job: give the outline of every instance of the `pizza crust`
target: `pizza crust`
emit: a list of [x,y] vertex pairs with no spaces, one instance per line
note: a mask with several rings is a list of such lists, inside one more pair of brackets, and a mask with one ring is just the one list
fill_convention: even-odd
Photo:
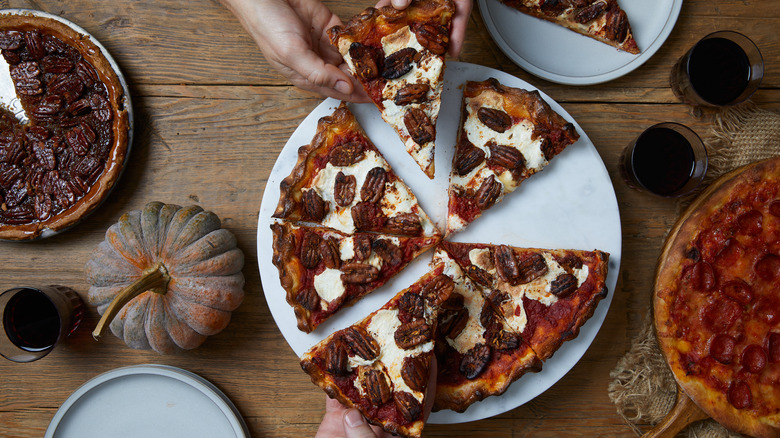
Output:
[[675,224],[668,236],[657,265],[653,298],[654,323],[659,344],[678,384],[700,408],[726,428],[757,437],[780,437],[780,415],[776,414],[768,418],[756,417],[731,405],[724,393],[703,384],[700,380],[687,375],[677,358],[676,351],[684,344],[674,333],[676,328],[671,317],[671,303],[673,303],[682,269],[691,247],[691,242],[700,234],[703,223],[732,199],[732,192],[746,184],[753,185],[768,178],[780,185],[780,158],[774,158],[750,164],[725,174],[713,183],[692,203]]

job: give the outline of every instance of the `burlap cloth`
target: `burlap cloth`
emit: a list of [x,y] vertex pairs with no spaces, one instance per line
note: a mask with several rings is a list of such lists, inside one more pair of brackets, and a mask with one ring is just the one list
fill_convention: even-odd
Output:
[[[654,332],[651,314],[647,313],[641,331],[633,341],[630,350],[610,373],[612,380],[608,387],[609,397],[615,404],[618,412],[639,436],[643,433],[639,425],[654,425],[660,422],[673,407],[676,399],[676,384],[661,352]],[[733,169],[757,160],[780,155],[780,115],[758,108],[755,104],[748,102],[716,114],[710,132],[703,138],[709,154],[709,167],[702,189],[719,176]],[[687,437],[710,438],[740,437],[740,435],[729,432],[713,420],[709,419],[692,424],[678,435]],[[679,209],[683,208],[695,198],[695,194],[679,202]],[[651,295],[648,290],[648,302]]]

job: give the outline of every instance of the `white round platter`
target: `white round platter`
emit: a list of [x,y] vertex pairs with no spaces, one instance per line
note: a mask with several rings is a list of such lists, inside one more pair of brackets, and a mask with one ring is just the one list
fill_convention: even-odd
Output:
[[52,419],[44,438],[73,438],[96,437],[129,438],[133,437],[156,438],[233,438],[246,438],[250,436],[244,421],[231,401],[215,386],[200,376],[179,368],[163,365],[137,365],[112,370],[91,379],[74,392],[63,404]]
[[[594,339],[608,311],[617,279],[621,257],[621,228],[618,206],[610,178],[596,149],[583,130],[560,105],[541,92],[553,109],[575,125],[581,138],[551,161],[545,169],[521,184],[519,188],[461,232],[451,237],[452,241],[509,244],[523,247],[597,249],[610,253],[607,297],[600,303],[593,316],[583,327],[578,337],[566,343],[544,366],[542,372],[524,375],[501,396],[490,397],[469,407],[464,413],[442,411],[431,413],[429,423],[458,423],[477,420],[500,414],[528,402],[554,384],[575,365]],[[361,299],[355,305],[341,310],[308,335],[298,330],[293,310],[287,303],[272,256],[271,218],[279,199],[279,182],[289,174],[297,159],[297,149],[313,139],[318,119],[331,114],[340,102],[328,98],[314,109],[300,124],[281,151],[267,182],[259,213],[257,241],[258,262],[265,298],[277,325],[290,346],[298,356],[331,333],[355,323],[382,306],[399,291],[410,285],[429,270],[431,251],[421,255],[382,287]],[[463,84],[468,80],[479,81],[494,77],[505,85],[535,90],[531,84],[501,71],[469,63],[449,62],[446,69],[441,109],[437,126],[436,179],[428,179],[405,150],[394,130],[384,122],[374,104],[350,104],[350,108],[372,141],[383,154],[394,170],[412,189],[423,208],[440,229],[444,229],[447,210],[447,191],[456,135],[459,123]]]
[[496,0],[478,0],[481,15],[490,34],[501,50],[516,64],[533,75],[557,83],[569,85],[589,85],[607,82],[629,73],[651,58],[664,43],[674,27],[682,6],[682,0],[620,0],[619,4],[625,11],[629,19],[640,53],[635,55],[621,51],[613,47],[567,29],[557,24],[524,14]]

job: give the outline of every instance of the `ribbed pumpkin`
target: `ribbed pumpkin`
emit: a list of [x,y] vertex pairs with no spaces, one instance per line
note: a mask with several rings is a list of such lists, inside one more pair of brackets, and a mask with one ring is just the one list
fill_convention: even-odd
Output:
[[243,253],[236,246],[236,240],[232,233],[222,228],[219,218],[213,213],[196,206],[183,207],[151,201],[142,211],[132,211],[125,214],[107,230],[105,240],[101,242],[86,265],[87,281],[91,286],[88,292],[88,302],[96,307],[102,318],[92,335],[99,338],[108,322],[112,332],[129,346],[138,349],[153,349],[162,354],[169,354],[181,349],[193,349],[202,344],[207,337],[223,330],[230,321],[232,311],[238,307],[243,299],[244,276],[241,272],[244,262]]

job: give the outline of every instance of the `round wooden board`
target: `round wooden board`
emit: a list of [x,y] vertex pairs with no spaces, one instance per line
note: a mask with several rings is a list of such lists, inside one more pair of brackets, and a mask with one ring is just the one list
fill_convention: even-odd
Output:
[[[678,374],[671,364],[671,349],[669,343],[664,343],[659,335],[659,328],[663,318],[659,314],[659,308],[663,302],[659,297],[659,285],[665,277],[678,275],[674,270],[679,267],[680,260],[683,256],[682,251],[673,251],[679,246],[678,237],[682,229],[686,234],[688,229],[699,223],[701,216],[708,214],[710,205],[708,201],[720,202],[727,198],[729,191],[726,185],[736,181],[747,172],[760,166],[772,166],[776,169],[780,168],[780,156],[755,162],[736,169],[725,174],[717,179],[700,194],[683,213],[669,232],[658,260],[654,280],[653,298],[654,326],[661,350],[667,363],[671,368],[678,387],[684,394],[678,393],[678,405],[682,396],[687,395],[706,415],[687,422],[680,421],[676,422],[680,430],[692,422],[709,416],[728,428],[735,429],[742,425],[742,421],[735,422],[733,418],[724,418],[722,414],[714,411],[702,400],[697,399],[695,391],[678,378]],[[780,429],[772,428],[767,425],[766,435],[756,436],[780,437]],[[681,414],[678,409],[674,409],[667,415],[671,417]],[[661,424],[668,424],[672,418],[666,418]]]

